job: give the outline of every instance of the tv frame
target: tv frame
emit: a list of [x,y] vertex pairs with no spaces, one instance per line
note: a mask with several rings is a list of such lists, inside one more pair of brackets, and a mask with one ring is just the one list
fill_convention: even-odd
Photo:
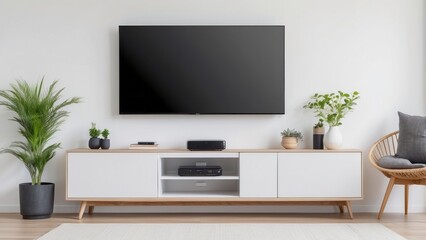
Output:
[[[173,112],[167,113],[122,113],[120,105],[121,105],[120,90],[119,91],[119,115],[160,115],[158,116],[167,115],[285,115],[286,104],[285,97],[286,96],[285,87],[285,61],[285,25],[281,24],[245,24],[233,25],[235,24],[227,25],[224,24],[220,25],[215,24],[213,25],[186,25],[188,24],[183,25],[165,24],[167,25],[161,24],[146,25],[134,24],[123,24],[118,26],[120,31],[120,27],[129,27],[133,26],[138,27],[138,26],[145,27],[145,26],[150,27],[181,27],[198,27],[196,26],[203,27],[239,27],[243,26],[254,27],[260,26],[259,27],[275,26],[283,28],[283,84],[283,100],[284,102],[282,112],[278,113],[274,112],[270,113],[216,113],[213,112],[209,113],[195,113],[191,112],[185,113],[186,112],[174,113]],[[120,73],[119,76],[119,90],[121,85]],[[119,60],[120,58],[120,52],[119,54]],[[121,69],[119,65],[119,71]],[[119,62],[120,65],[120,59]]]

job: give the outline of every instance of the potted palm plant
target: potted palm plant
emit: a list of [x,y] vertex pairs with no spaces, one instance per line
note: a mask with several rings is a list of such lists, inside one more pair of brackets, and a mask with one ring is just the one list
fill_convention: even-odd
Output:
[[57,81],[54,81],[46,90],[43,85],[43,79],[34,85],[30,85],[26,82],[22,80],[18,80],[15,84],[11,84],[11,90],[1,90],[0,95],[3,99],[0,104],[16,114],[11,120],[15,122],[19,125],[19,133],[24,139],[21,141],[13,141],[9,148],[3,149],[0,153],[7,153],[11,154],[24,163],[31,177],[31,183],[22,183],[19,185],[20,207],[20,212],[24,219],[36,219],[49,218],[53,212],[54,194],[54,183],[42,182],[42,176],[46,165],[55,155],[55,151],[60,147],[60,143],[50,143],[50,141],[61,125],[69,113],[63,109],[69,105],[80,102],[80,98],[74,97],[62,101],[61,98],[64,88],[56,90]]

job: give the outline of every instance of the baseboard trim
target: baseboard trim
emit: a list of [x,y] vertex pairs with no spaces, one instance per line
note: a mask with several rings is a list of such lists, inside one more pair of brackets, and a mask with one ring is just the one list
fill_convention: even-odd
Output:
[[[121,207],[96,207],[96,212],[121,213],[331,213],[338,212],[338,208],[333,206],[149,206],[145,207],[141,206],[133,206],[125,207],[119,206]],[[79,204],[74,204],[72,205],[55,205],[54,212],[57,213],[77,213],[79,208]],[[380,205],[353,205],[353,212],[358,213],[364,212],[368,213],[373,212],[378,212]],[[19,213],[19,205],[0,205],[0,213]],[[400,206],[387,206],[384,212],[393,213],[404,213],[404,205]],[[418,206],[410,206],[409,213],[426,213],[426,206],[416,205]]]

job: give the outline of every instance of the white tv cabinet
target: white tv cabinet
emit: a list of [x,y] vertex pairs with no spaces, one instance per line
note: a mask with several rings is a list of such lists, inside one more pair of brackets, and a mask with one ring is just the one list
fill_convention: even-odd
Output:
[[[197,152],[185,150],[130,150],[124,149],[102,150],[75,149],[67,151],[66,174],[66,200],[80,201],[81,205],[78,218],[81,219],[86,208],[89,207],[89,214],[92,214],[95,206],[154,205],[292,205],[337,205],[342,213],[347,208],[350,218],[353,218],[350,201],[362,199],[362,153],[358,150],[325,150],[299,149],[295,150],[275,149],[252,149],[228,150],[217,152]],[[213,177],[182,177],[177,174],[178,167],[182,165],[195,165],[196,162],[204,162],[208,165],[221,165],[224,175]]]

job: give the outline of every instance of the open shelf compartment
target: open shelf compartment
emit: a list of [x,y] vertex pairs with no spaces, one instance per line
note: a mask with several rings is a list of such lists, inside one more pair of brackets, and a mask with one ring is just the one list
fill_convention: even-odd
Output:
[[[239,197],[239,154],[219,153],[197,153],[173,154],[160,154],[160,159],[158,168],[159,174],[159,196],[162,197]],[[222,169],[222,176],[178,176],[178,170],[180,166],[196,166],[198,162],[207,166],[220,166]]]

